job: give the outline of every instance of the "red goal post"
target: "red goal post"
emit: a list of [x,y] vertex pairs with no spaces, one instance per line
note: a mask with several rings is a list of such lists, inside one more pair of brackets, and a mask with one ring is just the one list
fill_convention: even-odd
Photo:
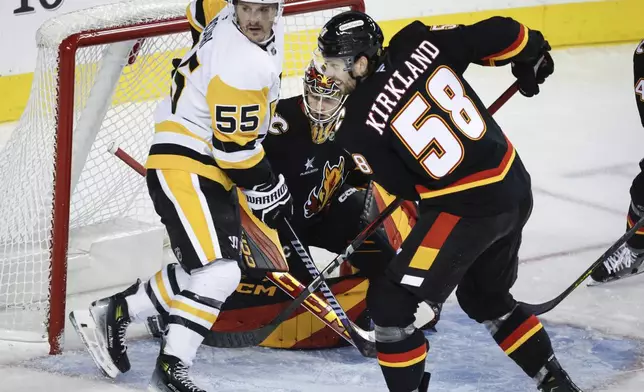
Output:
[[[145,247],[144,235],[153,238],[149,244],[158,244],[158,221],[151,213],[144,182],[137,174],[122,171],[124,165],[109,153],[107,145],[121,139],[126,139],[125,147],[142,161],[152,136],[152,112],[155,103],[169,88],[170,60],[189,46],[189,25],[184,15],[186,0],[134,0],[79,11],[54,18],[43,25],[38,34],[39,56],[29,103],[11,139],[0,153],[0,191],[14,203],[0,201],[0,215],[5,221],[5,229],[0,228],[0,339],[48,341],[50,354],[60,353],[63,346],[67,296],[71,292],[85,292],[90,289],[111,287],[127,283],[113,280],[104,272],[130,265],[134,268],[141,258],[128,261],[119,256],[117,261],[124,265],[110,265],[111,257],[102,251],[108,244],[118,251],[129,234],[143,237],[126,246],[136,254],[136,242]],[[284,75],[294,78],[291,83],[285,82],[285,96],[298,94],[300,75],[311,56],[317,32],[332,14],[349,9],[364,11],[364,0],[290,0],[285,5],[286,39]],[[75,259],[74,277],[68,273],[68,256]],[[110,21],[111,16],[124,19],[123,23]],[[70,249],[70,241],[79,248]]]

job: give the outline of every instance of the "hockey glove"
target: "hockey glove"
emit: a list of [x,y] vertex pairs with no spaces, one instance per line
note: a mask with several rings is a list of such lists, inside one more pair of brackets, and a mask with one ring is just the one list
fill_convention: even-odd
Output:
[[290,219],[293,213],[293,201],[283,175],[279,174],[277,184],[263,184],[255,187],[251,190],[244,190],[243,193],[245,194],[248,204],[254,215],[264,222],[269,228],[276,228],[278,222],[285,218]]
[[[547,41],[545,41],[539,56],[535,60],[526,62],[512,62],[512,73],[517,79],[520,93],[528,98],[538,94],[540,91],[539,85],[544,83],[545,79],[554,72],[554,62],[549,52],[551,48]],[[543,57],[543,59],[535,71],[538,62],[541,57]]]

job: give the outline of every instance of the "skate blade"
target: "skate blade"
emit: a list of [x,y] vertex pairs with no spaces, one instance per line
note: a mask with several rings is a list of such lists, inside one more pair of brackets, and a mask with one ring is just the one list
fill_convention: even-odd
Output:
[[595,281],[591,279],[591,280],[587,285],[587,287],[603,286],[609,284],[621,281],[641,274],[644,273],[644,268],[637,272],[632,274],[622,276],[618,278],[610,279],[606,281],[602,282]]
[[105,376],[115,379],[120,372],[112,360],[106,348],[106,343],[98,330],[94,319],[89,310],[78,310],[70,312],[69,317],[72,324],[91,356],[97,366]]

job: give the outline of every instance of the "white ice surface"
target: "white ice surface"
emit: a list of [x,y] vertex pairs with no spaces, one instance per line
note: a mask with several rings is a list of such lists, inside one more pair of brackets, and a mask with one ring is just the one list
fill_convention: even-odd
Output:
[[[554,51],[557,71],[542,88],[542,93],[531,100],[517,95],[495,116],[515,146],[532,176],[535,201],[533,215],[524,232],[519,278],[513,291],[518,299],[533,303],[549,299],[561,292],[623,233],[630,184],[638,169],[637,164],[644,155],[644,130],[639,123],[632,90],[632,54],[635,44],[608,47],[578,48]],[[644,392],[644,279],[643,275],[627,281],[591,288],[582,286],[543,319],[552,336],[556,352],[571,375],[587,391]],[[265,389],[279,391],[385,391],[384,385],[376,362],[362,359],[351,349],[303,352],[291,352],[256,348],[240,350],[202,350],[194,370],[198,380],[218,391],[253,391]],[[430,391],[528,391],[536,389],[498,349],[483,328],[468,321],[450,298],[437,334],[429,336],[432,348],[426,364],[434,373]],[[102,379],[72,334],[67,334],[66,354],[54,358],[41,356],[25,361],[43,348],[22,344],[0,345],[0,391],[131,391],[144,389],[157,349],[157,343],[147,339],[131,344],[133,371],[115,382]],[[492,69],[473,66],[466,75],[485,103],[490,103],[513,81],[509,68]],[[0,141],[12,129],[14,125],[0,125]]]

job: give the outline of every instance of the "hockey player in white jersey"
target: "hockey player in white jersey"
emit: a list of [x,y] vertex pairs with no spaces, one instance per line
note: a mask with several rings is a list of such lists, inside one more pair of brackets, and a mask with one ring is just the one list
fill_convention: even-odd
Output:
[[112,378],[130,369],[124,338],[127,326],[134,321],[143,321],[156,314],[168,315],[169,324],[149,387],[149,391],[174,392],[199,392],[205,390],[195,385],[188,372],[201,342],[216,320],[222,304],[237,287],[241,276],[241,216],[248,216],[256,229],[283,258],[277,234],[272,228],[277,220],[292,214],[292,200],[283,178],[273,173],[262,146],[279,93],[283,51],[283,27],[280,23],[284,0],[232,0],[203,28],[198,41],[176,66],[173,75],[171,94],[159,106],[155,114],[155,134],[146,164],[148,189],[156,211],[167,230],[178,264],[171,264],[143,283],[139,281],[126,290],[93,303],[88,310],[72,311],[70,318],[99,368]]

